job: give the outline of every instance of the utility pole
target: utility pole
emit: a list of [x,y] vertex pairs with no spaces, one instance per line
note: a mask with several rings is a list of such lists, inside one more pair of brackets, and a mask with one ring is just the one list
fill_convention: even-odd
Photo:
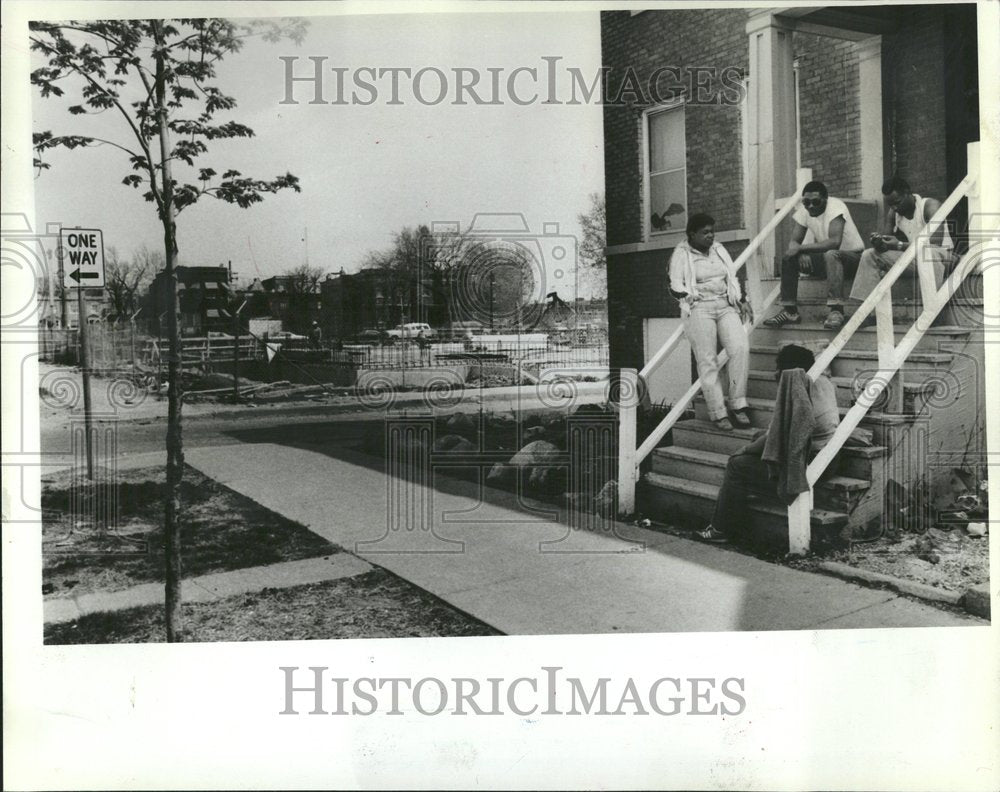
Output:
[[234,402],[239,402],[239,388],[238,384],[239,374],[240,331],[239,314],[248,302],[245,299],[241,306],[233,312],[233,334],[234,338],[233,357],[233,394]]

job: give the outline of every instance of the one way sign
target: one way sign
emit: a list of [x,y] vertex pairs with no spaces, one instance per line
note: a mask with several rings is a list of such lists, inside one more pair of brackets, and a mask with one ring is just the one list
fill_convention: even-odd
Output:
[[96,229],[61,229],[60,238],[64,276],[64,287],[69,288],[105,287],[105,268],[102,230]]

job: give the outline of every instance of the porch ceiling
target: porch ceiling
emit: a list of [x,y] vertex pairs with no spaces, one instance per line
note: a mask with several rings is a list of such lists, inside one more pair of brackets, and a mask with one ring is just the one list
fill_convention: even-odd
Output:
[[907,9],[894,7],[868,6],[851,8],[839,6],[780,9],[777,16],[785,20],[796,30],[847,39],[860,39],[875,35],[891,33],[898,29],[900,13]]

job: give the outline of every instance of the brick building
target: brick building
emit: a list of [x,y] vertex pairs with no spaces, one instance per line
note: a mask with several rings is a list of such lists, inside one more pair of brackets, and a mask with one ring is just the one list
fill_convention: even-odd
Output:
[[308,332],[314,322],[319,322],[322,318],[322,302],[320,285],[307,283],[300,278],[288,275],[280,275],[260,280],[269,316],[281,319],[286,330],[302,333]]
[[362,269],[356,273],[329,274],[320,285],[322,301],[322,316],[320,324],[328,338],[348,338],[368,329],[388,329],[406,322],[426,322],[436,328],[444,327],[449,322],[449,306],[447,280],[444,274],[436,271],[420,277],[378,267]]
[[[232,320],[228,311],[230,298],[229,285],[230,281],[229,270],[222,266],[179,266],[175,268],[180,326],[182,335],[199,336],[209,332],[231,332]],[[156,275],[147,292],[144,309],[148,319],[150,333],[161,333],[160,318],[167,309],[168,283],[165,271],[160,270]],[[165,332],[165,323],[161,330]]]
[[[640,367],[679,308],[667,292],[666,266],[673,248],[682,238],[688,212],[706,211],[715,216],[717,237],[735,257],[773,213],[774,200],[794,193],[796,167],[808,167],[836,196],[872,206],[880,197],[880,184],[894,172],[906,177],[918,193],[945,198],[966,173],[966,143],[978,139],[978,92],[975,5],[954,4],[895,7],[815,7],[774,10],[738,9],[602,12],[602,58],[612,86],[626,84],[604,107],[609,319],[612,366]],[[787,237],[784,228],[762,258],[770,262]],[[964,227],[964,202],[952,217],[958,228]],[[624,80],[630,69],[636,80]]]
[[[783,551],[804,552],[813,540],[836,542],[863,537],[903,513],[890,493],[905,489],[914,502],[946,504],[952,467],[981,477],[985,457],[984,296],[976,236],[993,222],[982,208],[981,171],[990,161],[979,141],[977,8],[974,4],[866,6],[850,5],[771,9],[711,9],[601,13],[602,55],[609,86],[604,116],[610,366],[642,371],[651,402],[674,405],[655,429],[635,444],[626,433],[619,468],[619,509],[630,514],[639,500],[641,512],[701,528],[711,519],[729,457],[769,423],[776,410],[775,362],[782,345],[790,342],[812,347],[830,373],[842,419],[832,440],[809,465],[808,488],[791,503],[765,500],[748,503],[745,530]],[[717,424],[691,375],[678,305],[668,292],[668,262],[691,213],[714,215],[716,237],[736,259],[753,243],[740,276],[759,316],[778,294],[777,265],[794,225],[789,215],[804,179],[818,179],[847,204],[864,240],[885,209],[880,187],[894,173],[906,179],[916,193],[947,202],[957,253],[941,286],[927,263],[919,277],[880,283],[863,303],[845,304],[849,322],[839,331],[825,328],[826,284],[823,278],[803,278],[799,284],[800,322],[776,328],[757,325],[749,335],[748,429]],[[942,378],[948,381],[940,399],[927,397]],[[917,261],[918,240],[909,239],[908,261]],[[865,318],[877,319],[877,328],[860,328]],[[885,278],[902,275],[903,260]]]

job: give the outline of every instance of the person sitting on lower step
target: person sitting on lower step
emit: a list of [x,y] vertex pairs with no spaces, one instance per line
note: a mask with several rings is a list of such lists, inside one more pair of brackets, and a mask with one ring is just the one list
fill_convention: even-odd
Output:
[[[774,497],[779,493],[774,466],[764,461],[764,453],[771,427],[729,459],[722,486],[719,491],[712,524],[696,534],[699,538],[711,542],[739,541],[746,534],[747,518],[747,499],[750,493]],[[812,406],[812,414],[809,458],[815,455],[832,437],[839,423],[839,409],[837,404],[835,386],[827,376],[821,375],[810,385],[809,396]],[[808,372],[815,362],[814,353],[803,347],[790,344],[780,349],[777,356],[775,378],[779,382],[785,370],[801,369]],[[828,473],[835,468],[831,464]]]

